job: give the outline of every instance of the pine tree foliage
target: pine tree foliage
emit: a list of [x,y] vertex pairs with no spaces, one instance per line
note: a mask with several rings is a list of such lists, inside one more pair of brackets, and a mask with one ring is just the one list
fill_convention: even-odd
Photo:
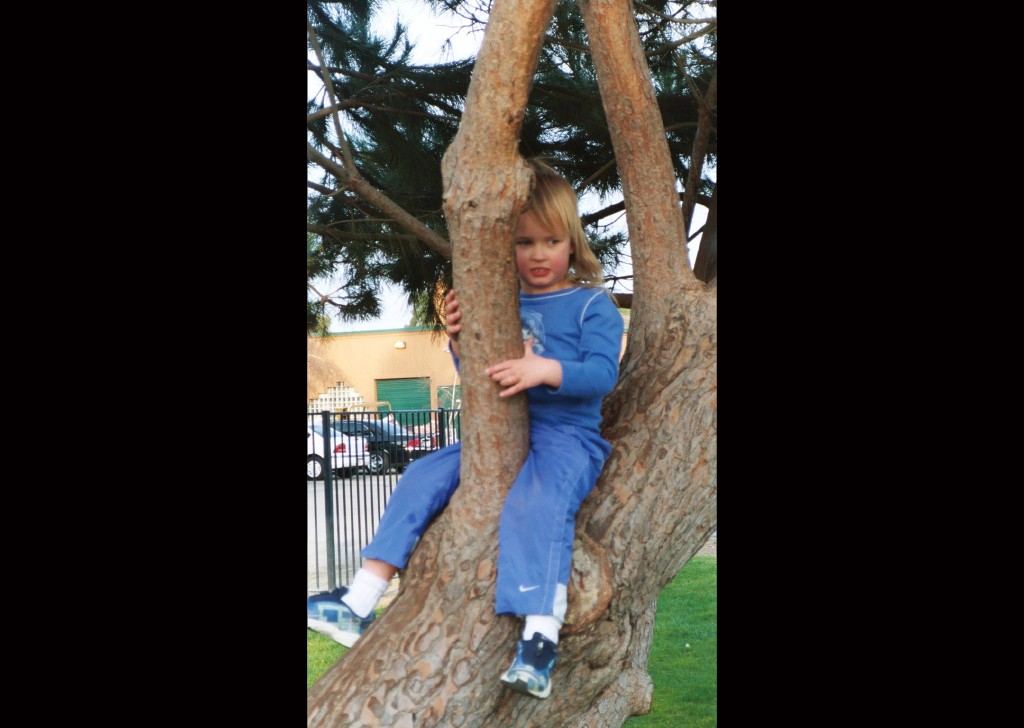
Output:
[[[441,158],[457,132],[474,59],[417,65],[410,60],[412,49],[405,26],[398,22],[386,36],[371,32],[371,20],[379,5],[372,1],[322,2],[308,0],[307,15],[334,90],[343,139],[338,138],[330,95],[324,90],[307,103],[308,143],[314,150],[343,166],[347,146],[355,172],[367,185],[411,215],[421,227],[405,224],[329,169],[311,160],[307,216],[307,334],[323,331],[325,319],[360,320],[380,315],[378,289],[390,281],[427,308],[416,315],[437,325],[441,322],[431,290],[451,283],[450,255],[424,242],[429,232],[448,240],[441,199]],[[540,58],[521,133],[520,152],[523,156],[544,156],[583,194],[599,203],[581,211],[596,253],[608,271],[619,265],[627,239],[617,225],[623,212],[621,186],[581,15],[574,2],[558,2]],[[695,144],[701,95],[712,85],[717,63],[716,0],[677,1],[634,2],[639,32],[650,68],[680,189],[684,189]],[[716,184],[707,173],[717,163],[716,104],[711,105],[712,130],[701,159],[694,200],[707,205]],[[489,4],[483,0],[421,0],[466,25],[484,23]],[[343,281],[338,290],[318,291],[316,279],[334,273]],[[307,66],[319,76],[325,71],[310,42]]]

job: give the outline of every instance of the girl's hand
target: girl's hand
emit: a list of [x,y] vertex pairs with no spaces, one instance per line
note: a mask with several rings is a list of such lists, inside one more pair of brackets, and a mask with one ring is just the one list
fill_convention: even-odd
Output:
[[461,329],[461,320],[462,314],[459,310],[459,303],[456,297],[456,292],[453,288],[445,295],[445,319],[446,327],[450,340],[450,347],[454,356],[459,357],[458,336]]
[[506,398],[526,389],[543,384],[557,388],[562,384],[562,368],[557,360],[540,357],[534,353],[532,348],[533,338],[525,342],[524,358],[508,360],[487,368],[486,372],[490,378],[504,388],[499,394],[499,397]]

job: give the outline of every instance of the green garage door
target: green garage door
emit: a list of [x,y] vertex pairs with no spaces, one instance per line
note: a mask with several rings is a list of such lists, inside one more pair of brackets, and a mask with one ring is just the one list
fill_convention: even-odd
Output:
[[[430,409],[431,400],[430,393],[430,380],[428,376],[423,378],[393,379],[376,380],[377,402],[388,402],[393,410]],[[389,409],[384,404],[377,409]]]

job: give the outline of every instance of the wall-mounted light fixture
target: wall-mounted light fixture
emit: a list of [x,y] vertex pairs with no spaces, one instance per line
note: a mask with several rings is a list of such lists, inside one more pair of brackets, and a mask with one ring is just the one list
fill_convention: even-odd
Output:
[[395,350],[396,349],[405,349],[407,344],[403,341],[396,341],[394,345]]

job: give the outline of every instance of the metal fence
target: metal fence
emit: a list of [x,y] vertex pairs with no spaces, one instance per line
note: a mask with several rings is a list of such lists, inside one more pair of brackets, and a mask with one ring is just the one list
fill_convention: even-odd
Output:
[[[350,582],[362,562],[360,551],[373,537],[378,522],[402,472],[414,460],[460,439],[460,410],[435,409],[431,410],[392,410],[381,412],[323,412],[307,414],[307,485],[308,491],[307,550],[308,594],[325,591]],[[319,456],[323,467],[310,467]]]

